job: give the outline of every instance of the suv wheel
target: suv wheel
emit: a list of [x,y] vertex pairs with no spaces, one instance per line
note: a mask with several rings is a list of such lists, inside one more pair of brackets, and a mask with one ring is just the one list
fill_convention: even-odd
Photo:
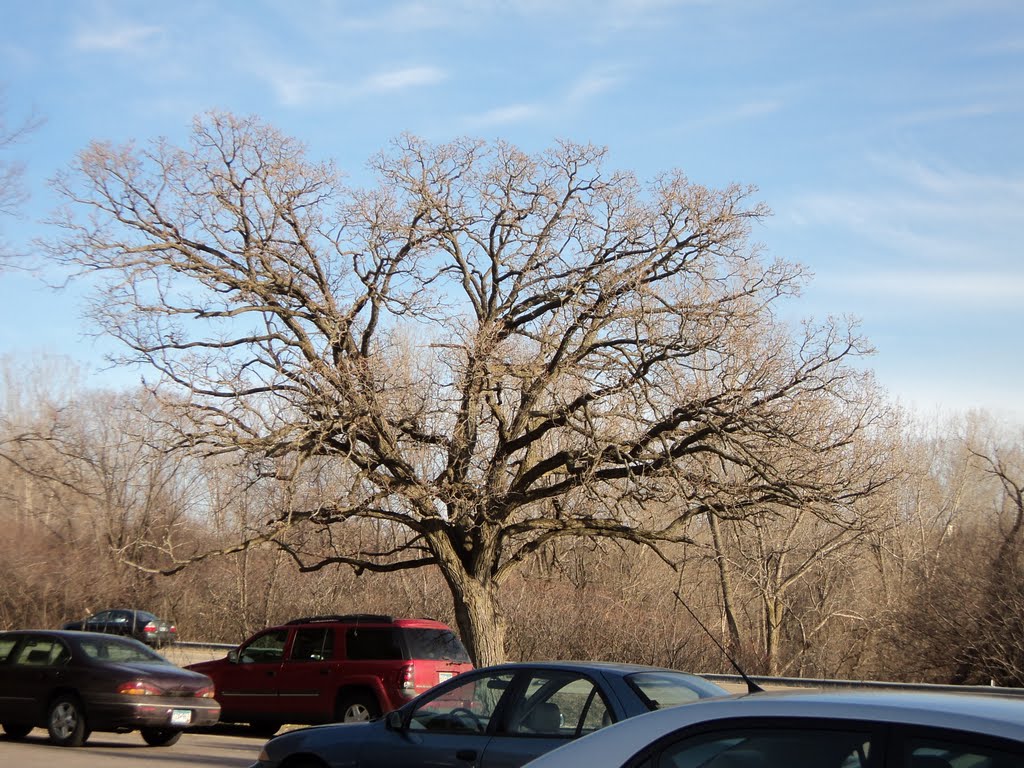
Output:
[[381,716],[381,710],[375,698],[371,694],[360,692],[343,693],[339,698],[336,710],[336,720],[342,722],[359,722],[368,720]]

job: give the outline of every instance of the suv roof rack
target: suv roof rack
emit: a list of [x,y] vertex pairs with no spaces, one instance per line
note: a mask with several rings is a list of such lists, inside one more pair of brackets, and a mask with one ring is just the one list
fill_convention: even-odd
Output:
[[345,615],[322,615],[299,618],[286,622],[286,625],[291,625],[324,622],[367,622],[390,623],[394,623],[394,617],[389,615],[367,614],[347,614]]

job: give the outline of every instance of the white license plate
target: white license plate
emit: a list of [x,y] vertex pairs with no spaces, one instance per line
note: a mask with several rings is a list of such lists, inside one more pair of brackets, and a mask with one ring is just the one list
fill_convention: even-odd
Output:
[[448,680],[454,677],[454,672],[438,672],[438,681],[443,682]]
[[175,709],[171,711],[171,716],[170,725],[187,725],[191,723],[192,715],[192,710],[187,710]]

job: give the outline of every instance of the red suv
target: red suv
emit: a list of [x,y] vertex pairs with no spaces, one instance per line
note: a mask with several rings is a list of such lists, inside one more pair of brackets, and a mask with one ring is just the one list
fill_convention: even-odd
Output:
[[366,720],[396,708],[416,695],[473,667],[466,651],[456,634],[445,624],[427,619],[405,619],[378,615],[358,614],[352,615],[307,617],[259,632],[222,659],[188,665],[189,669],[208,675],[216,685],[215,699],[221,704],[220,722],[249,723],[261,734],[273,734],[283,723],[302,724]]

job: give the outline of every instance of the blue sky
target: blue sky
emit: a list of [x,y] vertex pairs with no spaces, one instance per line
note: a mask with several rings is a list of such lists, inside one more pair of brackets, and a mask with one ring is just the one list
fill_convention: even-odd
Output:
[[[603,0],[489,0],[338,2],[303,0],[178,0],[172,4],[78,0],[0,1],[0,82],[9,119],[35,110],[47,121],[16,153],[28,167],[32,197],[22,221],[0,220],[5,239],[23,245],[46,231],[40,221],[55,203],[44,183],[92,139],[184,138],[194,115],[212,108],[259,115],[360,179],[368,158],[405,130],[437,142],[464,135],[506,139],[530,151],[562,138],[607,145],[613,166],[634,169],[643,179],[676,167],[704,185],[754,184],[775,214],[754,232],[769,254],[804,263],[816,275],[800,300],[789,308],[794,316],[854,315],[879,352],[869,363],[893,398],[925,414],[978,407],[1024,423],[1024,353],[1024,4],[1017,0]],[[30,276],[0,273],[0,353],[22,361],[44,354],[67,354],[89,369],[98,364],[99,345],[83,338],[76,289],[53,295]],[[94,375],[97,384],[139,378],[122,372]]]

